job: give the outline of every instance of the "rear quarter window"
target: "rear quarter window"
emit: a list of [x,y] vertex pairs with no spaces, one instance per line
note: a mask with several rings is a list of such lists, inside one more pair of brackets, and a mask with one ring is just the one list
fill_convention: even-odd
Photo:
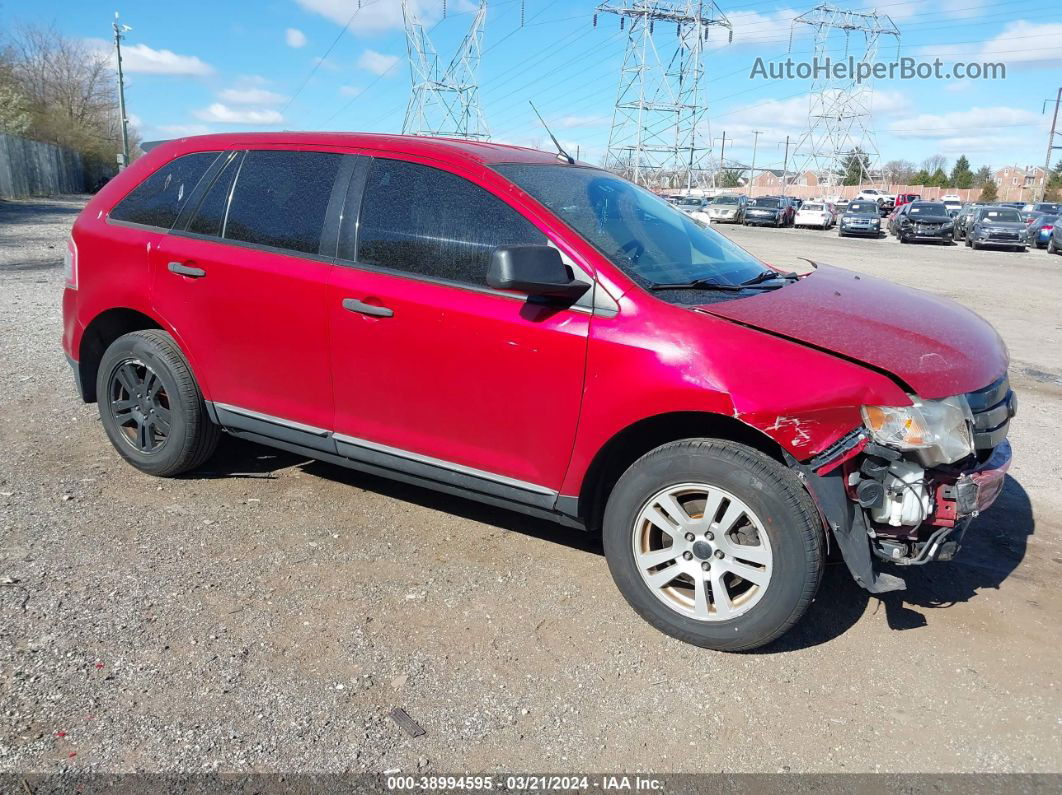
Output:
[[303,253],[318,254],[327,207],[343,156],[336,153],[306,151],[261,150],[247,152],[237,176],[224,228],[224,238]]
[[110,211],[109,219],[167,229],[172,226],[180,211],[205,172],[218,156],[219,152],[201,152],[181,156],[171,161],[150,175]]

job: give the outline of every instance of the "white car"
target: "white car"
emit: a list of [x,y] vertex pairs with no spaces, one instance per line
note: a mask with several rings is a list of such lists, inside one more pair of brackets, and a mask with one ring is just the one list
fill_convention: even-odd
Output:
[[957,195],[953,194],[948,194],[940,197],[939,201],[946,204],[955,203],[961,205],[963,200]]
[[860,191],[855,198],[858,200],[863,200],[876,201],[880,207],[887,202],[895,202],[895,195],[876,189],[868,188]]
[[836,214],[832,204],[822,202],[805,202],[795,215],[794,226],[799,227],[811,227],[827,229],[833,226],[836,221]]

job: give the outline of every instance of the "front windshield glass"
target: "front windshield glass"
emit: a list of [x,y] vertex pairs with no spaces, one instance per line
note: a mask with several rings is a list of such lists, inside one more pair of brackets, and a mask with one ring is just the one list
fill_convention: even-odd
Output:
[[768,270],[761,262],[714,230],[704,227],[653,194],[613,174],[598,169],[565,165],[501,164],[494,168],[545,206],[596,248],[614,264],[642,285],[686,283],[702,280],[735,285],[751,279]]
[[999,223],[1021,223],[1021,217],[1017,210],[1013,209],[987,209],[983,211],[982,219],[987,221]]
[[866,214],[879,215],[879,208],[876,202],[872,202],[866,201],[862,202],[858,201],[852,201],[848,206],[846,211],[850,214],[854,214],[859,215]]
[[947,215],[947,209],[943,204],[931,203],[917,203],[912,205],[909,211],[909,215],[919,215],[936,216]]
[[679,199],[679,204],[686,206],[699,206],[702,202],[702,200],[698,198],[687,197]]
[[770,198],[756,198],[751,202],[751,206],[757,207],[776,208],[780,206],[778,199]]
[[711,204],[716,205],[735,205],[739,204],[739,198],[734,196],[719,196],[712,199]]

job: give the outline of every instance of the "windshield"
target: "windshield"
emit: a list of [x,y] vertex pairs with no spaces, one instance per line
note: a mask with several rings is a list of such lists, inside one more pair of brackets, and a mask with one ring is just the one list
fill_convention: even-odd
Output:
[[919,215],[936,216],[947,215],[947,209],[943,204],[931,203],[914,203],[909,210],[909,215]]
[[735,205],[739,204],[739,198],[734,196],[720,196],[714,198],[710,203],[714,205]]
[[824,208],[823,204],[811,203],[809,204],[805,204],[801,206],[801,211],[822,211]]
[[596,248],[615,265],[641,284],[684,283],[707,280],[719,283],[736,284],[750,280],[768,270],[760,261],[715,231],[704,227],[653,194],[608,172],[591,168],[562,165],[500,164],[494,168],[545,206]]
[[862,201],[852,201],[846,208],[847,213],[852,214],[861,214],[879,215],[879,208],[876,202]]
[[1017,210],[1013,209],[986,209],[981,216],[983,220],[1000,223],[1021,223],[1021,217]]
[[750,204],[755,207],[776,208],[780,206],[778,198],[755,198]]
[[699,206],[702,202],[700,198],[685,197],[684,198],[680,198],[678,203],[682,205],[695,205]]

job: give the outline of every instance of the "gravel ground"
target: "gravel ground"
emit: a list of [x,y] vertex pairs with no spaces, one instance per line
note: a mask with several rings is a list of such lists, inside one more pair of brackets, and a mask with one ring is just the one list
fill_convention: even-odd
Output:
[[[903,246],[892,240],[838,240],[833,232],[724,228],[724,232],[771,262],[795,266],[806,255],[956,298],[994,322],[1010,345],[1021,408],[1011,436],[1018,456],[1005,492],[995,509],[974,523],[959,561],[912,571],[907,592],[876,599],[857,589],[842,566],[831,566],[809,614],[792,633],[759,654],[729,655],[694,649],[655,632],[628,609],[614,588],[594,538],[529,518],[229,440],[204,472],[179,480],[155,480],[124,465],[106,442],[94,407],[78,403],[60,347],[61,242],[82,201],[75,198],[0,203],[0,717],[0,771],[471,771],[498,770],[706,772],[1062,771],[1062,712],[1057,657],[1062,635],[1059,462],[1062,416],[1062,257]],[[401,706],[428,732],[411,738],[387,717]]]

